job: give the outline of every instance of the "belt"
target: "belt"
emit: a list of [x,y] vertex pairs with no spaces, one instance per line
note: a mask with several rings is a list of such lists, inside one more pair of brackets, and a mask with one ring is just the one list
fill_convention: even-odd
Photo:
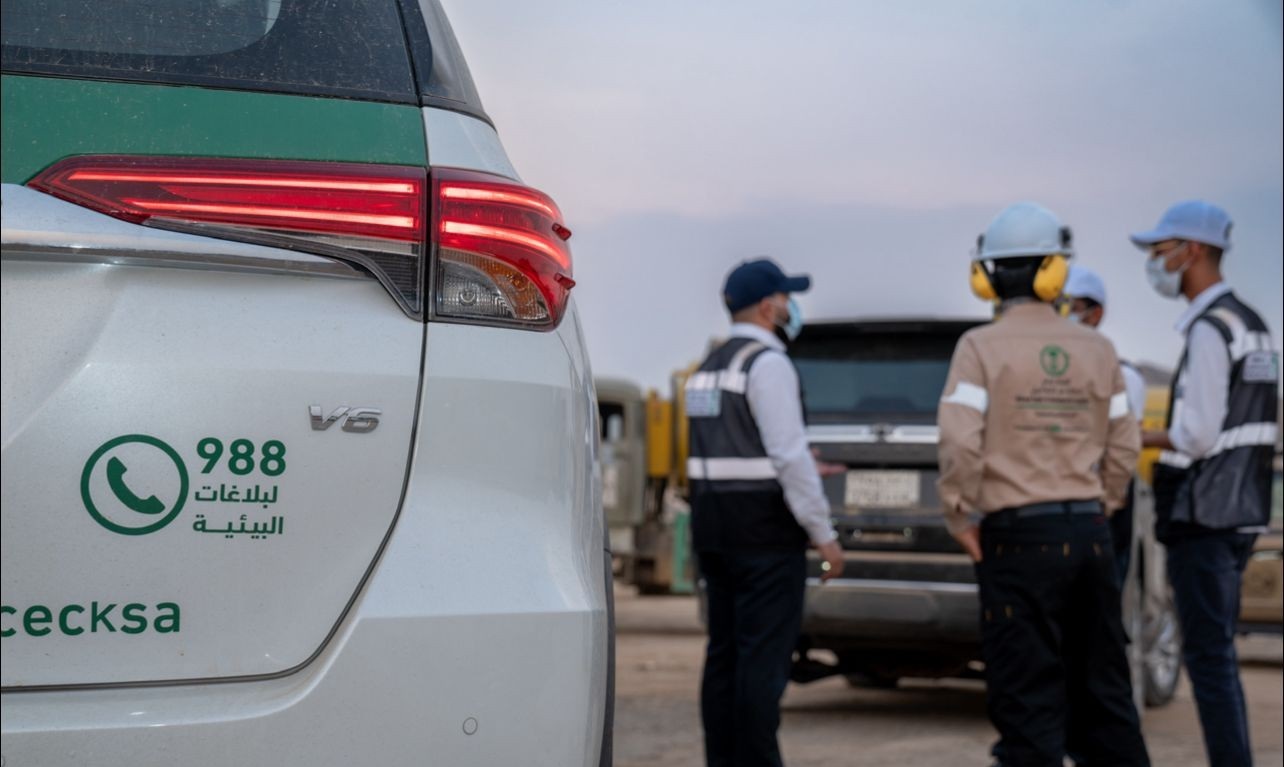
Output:
[[1077,501],[1049,502],[1031,504],[1025,506],[1006,508],[989,516],[997,518],[1023,518],[1049,516],[1057,515],[1102,514],[1103,510],[1100,502],[1093,500],[1081,500]]

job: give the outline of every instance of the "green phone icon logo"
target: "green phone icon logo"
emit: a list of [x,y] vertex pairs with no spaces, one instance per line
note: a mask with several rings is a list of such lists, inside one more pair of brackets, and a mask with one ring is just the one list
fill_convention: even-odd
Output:
[[117,437],[100,446],[86,462],[81,478],[81,496],[87,511],[104,528],[123,535],[141,535],[157,531],[169,524],[181,511],[188,493],[188,475],[183,461],[176,451],[163,441],[147,435],[134,434]]
[[145,500],[136,496],[124,482],[122,478],[127,469],[120,459],[113,456],[108,461],[106,472],[109,485],[119,500],[132,510],[142,514],[155,515],[164,512],[164,504],[155,495],[151,495]]

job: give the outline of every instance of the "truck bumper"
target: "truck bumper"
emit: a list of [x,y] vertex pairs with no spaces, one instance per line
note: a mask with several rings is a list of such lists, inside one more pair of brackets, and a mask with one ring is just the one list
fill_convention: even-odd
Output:
[[849,637],[867,641],[892,640],[920,643],[944,642],[965,644],[979,642],[978,590],[976,584],[926,581],[906,581],[838,578],[822,584],[818,578],[808,578],[802,634],[816,637]]

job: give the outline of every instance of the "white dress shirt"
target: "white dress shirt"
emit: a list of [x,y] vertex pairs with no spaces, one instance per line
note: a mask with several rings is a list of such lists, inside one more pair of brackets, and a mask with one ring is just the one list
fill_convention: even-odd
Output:
[[812,542],[818,544],[833,540],[837,536],[831,523],[829,502],[823,491],[821,481],[807,440],[800,394],[800,384],[796,370],[785,354],[785,346],[773,333],[750,323],[734,323],[731,328],[731,337],[746,337],[763,344],[768,350],[757,357],[748,371],[746,397],[766,450],[782,486],[789,509]]
[[1215,327],[1207,321],[1195,321],[1217,299],[1230,292],[1230,287],[1221,281],[1203,291],[1193,300],[1177,322],[1176,329],[1187,336],[1187,350],[1185,363],[1177,375],[1181,399],[1174,408],[1169,431],[1169,439],[1178,452],[1194,460],[1202,459],[1213,448],[1221,432],[1228,410],[1230,363],[1225,341]]
[[1121,364],[1121,372],[1123,377],[1130,410],[1133,416],[1139,421],[1143,420],[1145,412],[1146,390],[1146,384],[1143,376],[1136,368],[1127,364]]

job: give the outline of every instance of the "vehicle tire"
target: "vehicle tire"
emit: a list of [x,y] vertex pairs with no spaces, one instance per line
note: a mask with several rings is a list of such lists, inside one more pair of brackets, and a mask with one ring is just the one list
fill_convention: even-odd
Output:
[[1157,707],[1165,705],[1171,701],[1175,693],[1180,676],[1182,643],[1175,606],[1169,594],[1156,614],[1146,616],[1142,634],[1143,639],[1142,654],[1142,669],[1144,700],[1147,707]]

